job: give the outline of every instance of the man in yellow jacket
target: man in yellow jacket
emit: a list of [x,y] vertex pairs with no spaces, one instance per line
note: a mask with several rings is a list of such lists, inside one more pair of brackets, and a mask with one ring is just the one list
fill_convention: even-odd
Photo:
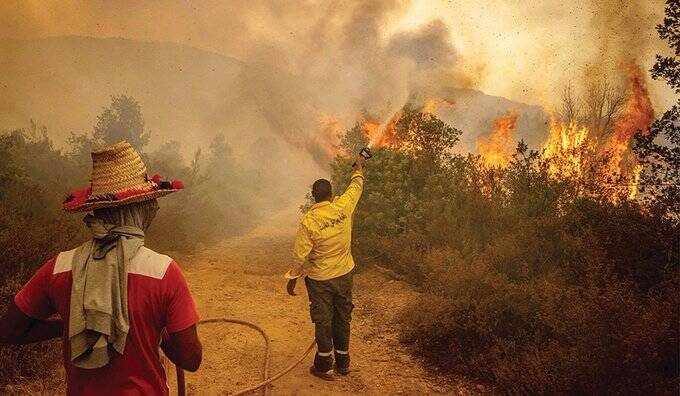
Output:
[[332,199],[332,188],[329,180],[321,179],[313,183],[312,194],[316,203],[305,213],[300,222],[294,248],[294,257],[297,263],[285,276],[288,280],[287,290],[290,295],[295,295],[294,291],[297,278],[304,277],[310,301],[311,320],[315,325],[315,335],[318,349],[310,373],[326,380],[333,380],[333,352],[335,356],[335,372],[344,375],[349,374],[349,343],[351,314],[353,307],[352,301],[353,271],[355,265],[351,252],[352,220],[354,211],[362,193],[364,181],[363,170],[366,160],[360,156],[356,162],[356,169],[352,175],[348,188],[341,196]]

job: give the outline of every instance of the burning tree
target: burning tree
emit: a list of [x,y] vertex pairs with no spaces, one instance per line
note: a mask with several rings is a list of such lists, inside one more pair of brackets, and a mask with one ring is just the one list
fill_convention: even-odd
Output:
[[[552,114],[546,141],[541,152],[541,157],[551,176],[558,180],[570,180],[574,187],[574,198],[581,196],[597,197],[614,202],[636,199],[642,167],[631,154],[631,147],[634,136],[647,134],[654,114],[642,73],[637,65],[628,68],[628,88],[624,90],[613,86],[605,79],[590,85],[583,97],[577,97],[570,84],[563,90],[561,114]],[[482,163],[488,167],[501,169],[510,165],[514,149],[513,139],[518,117],[516,113],[496,118],[494,132],[487,138],[479,139],[478,147]]]
[[514,112],[508,115],[499,117],[495,121],[495,128],[492,134],[487,138],[480,139],[477,144],[478,149],[483,162],[490,167],[506,167],[510,162],[512,158],[512,152],[514,144],[513,137],[516,125],[518,115]]
[[428,100],[424,106],[416,107],[408,103],[399,111],[395,113],[387,123],[381,124],[379,120],[374,119],[366,115],[356,124],[354,128],[343,136],[342,141],[346,153],[356,153],[360,143],[373,148],[390,148],[417,157],[423,157],[435,161],[441,161],[450,157],[452,149],[458,141],[461,131],[446,124],[432,113],[435,107],[433,100]]
[[[511,144],[517,118],[511,113],[497,119],[494,132],[479,144],[480,156],[455,154],[453,149],[460,132],[439,119],[425,107],[406,106],[384,124],[365,117],[341,138],[347,153],[354,153],[359,146],[371,142],[378,148],[366,171],[367,183],[354,220],[355,256],[359,265],[377,262],[394,270],[423,289],[421,296],[404,311],[402,335],[427,358],[445,370],[491,381],[509,393],[532,394],[669,393],[676,389],[678,276],[677,225],[642,209],[637,201],[629,201],[637,192],[632,186],[617,183],[622,174],[637,183],[635,163],[629,149],[634,134],[644,136],[650,113],[643,80],[633,75],[624,105],[608,125],[609,133],[596,135],[586,123],[553,117],[545,146],[539,151],[530,151],[522,141],[513,154]],[[332,180],[336,191],[342,191],[351,171],[351,159],[338,155],[333,165]],[[604,317],[617,317],[616,331],[612,331]]]

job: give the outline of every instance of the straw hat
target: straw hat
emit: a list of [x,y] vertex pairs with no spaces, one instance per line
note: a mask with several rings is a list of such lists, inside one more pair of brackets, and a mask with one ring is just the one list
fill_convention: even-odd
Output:
[[93,169],[89,188],[69,192],[63,204],[64,210],[75,212],[88,211],[99,208],[118,206],[158,198],[177,191],[184,188],[183,183],[177,180],[169,181],[162,181],[160,176],[148,177],[146,167],[137,151],[125,140],[92,152]]

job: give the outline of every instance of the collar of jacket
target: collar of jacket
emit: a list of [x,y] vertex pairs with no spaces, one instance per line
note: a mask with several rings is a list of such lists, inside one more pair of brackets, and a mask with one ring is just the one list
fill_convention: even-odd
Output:
[[310,209],[310,210],[318,208],[332,204],[331,203],[331,201],[322,201],[318,203],[315,203]]

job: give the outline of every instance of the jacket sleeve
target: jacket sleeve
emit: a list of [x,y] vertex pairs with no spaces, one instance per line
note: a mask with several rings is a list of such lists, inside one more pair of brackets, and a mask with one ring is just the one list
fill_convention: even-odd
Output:
[[358,170],[353,172],[349,185],[344,193],[333,202],[342,208],[345,213],[349,214],[353,213],[360,198],[363,190],[364,178],[363,172]]
[[294,279],[305,275],[304,267],[307,261],[307,257],[312,250],[313,244],[310,235],[309,229],[301,222],[299,226],[293,250],[294,266],[284,275],[288,279]]

